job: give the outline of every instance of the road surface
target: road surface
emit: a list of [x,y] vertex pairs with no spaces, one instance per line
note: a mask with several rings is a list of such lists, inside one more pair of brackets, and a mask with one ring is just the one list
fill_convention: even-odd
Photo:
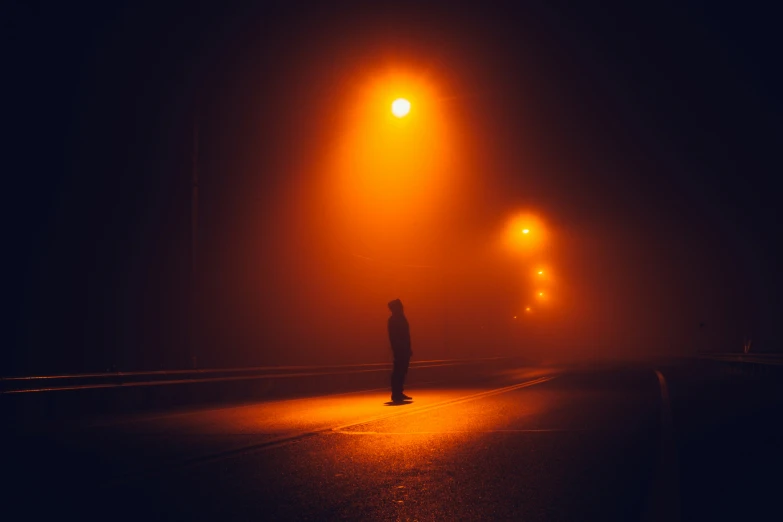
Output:
[[16,515],[7,520],[76,517],[80,519],[269,520],[655,520],[778,519],[781,468],[780,389],[745,376],[681,365],[659,366],[648,363],[506,369],[469,380],[417,383],[405,390],[415,399],[403,406],[387,405],[387,389],[174,412],[97,418],[28,429],[7,429],[5,477],[13,479],[4,488],[2,512]]

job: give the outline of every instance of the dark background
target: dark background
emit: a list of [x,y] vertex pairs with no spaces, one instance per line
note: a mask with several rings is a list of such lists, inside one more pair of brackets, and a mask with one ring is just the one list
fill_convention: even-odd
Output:
[[[564,239],[556,258],[573,301],[569,313],[517,334],[522,345],[549,342],[561,356],[740,351],[743,337],[751,334],[755,351],[780,351],[781,289],[777,175],[781,172],[780,42],[772,8],[689,3],[643,7],[604,3],[576,8],[549,2],[490,8],[406,4],[312,5],[280,3],[12,2],[2,7],[3,47],[6,318],[0,375],[187,367],[189,363],[190,187],[193,123],[198,120],[200,186],[199,365],[210,366],[377,361],[387,357],[384,336],[385,302],[398,296],[363,292],[354,267],[326,254],[315,236],[301,235],[290,215],[317,217],[317,209],[299,210],[297,196],[306,193],[313,159],[322,148],[345,83],[382,56],[437,72],[464,102],[460,116],[480,140],[486,181],[468,215],[481,217],[482,226],[500,228],[503,211],[533,204]],[[432,326],[434,316],[408,308],[422,358],[510,353],[503,322],[515,312],[501,273],[468,292],[469,280],[451,281],[448,300],[454,325],[482,311],[504,320],[453,337],[470,340],[458,349],[436,339],[450,323]],[[372,294],[378,310],[362,309]]]

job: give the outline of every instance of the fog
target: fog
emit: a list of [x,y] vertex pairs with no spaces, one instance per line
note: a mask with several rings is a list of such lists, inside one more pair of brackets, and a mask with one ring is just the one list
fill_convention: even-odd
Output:
[[[667,198],[656,191],[650,192],[642,157],[619,158],[612,135],[593,134],[582,124],[583,137],[564,136],[550,130],[552,105],[561,103],[547,95],[547,79],[534,79],[527,87],[532,97],[509,104],[523,120],[510,122],[496,96],[515,97],[502,86],[482,96],[464,86],[481,66],[461,59],[460,49],[443,49],[438,57],[426,56],[426,47],[403,52],[379,38],[349,49],[352,59],[328,70],[328,78],[351,78],[333,83],[315,75],[291,137],[296,143],[272,204],[257,205],[258,196],[247,196],[243,231],[223,253],[230,263],[243,260],[230,283],[221,279],[205,305],[206,322],[217,326],[212,346],[234,351],[238,365],[246,360],[305,363],[378,361],[389,357],[385,328],[388,300],[401,298],[412,326],[415,357],[425,359],[518,355],[534,361],[571,361],[593,358],[695,353],[704,344],[729,347],[743,335],[741,326],[723,321],[724,316],[741,313],[724,276],[740,267],[715,252],[716,245],[701,235],[715,223],[686,221],[666,207]],[[398,121],[390,112],[390,103],[399,95],[412,99],[412,114]],[[511,237],[526,223],[531,223],[529,237]],[[552,151],[569,150],[564,159]],[[252,154],[245,168],[253,171]],[[536,277],[543,266],[547,277]]]
[[[21,149],[14,211],[24,225],[12,239],[20,255],[14,346],[6,355],[7,373],[174,368],[215,366],[373,362],[390,359],[386,328],[387,302],[400,297],[410,322],[415,356],[419,360],[516,355],[542,363],[735,350],[747,334],[772,351],[780,342],[778,252],[766,187],[772,167],[765,114],[759,104],[712,122],[722,95],[741,96],[744,83],[725,80],[714,99],[703,94],[715,77],[707,65],[687,76],[691,61],[675,58],[702,48],[658,45],[655,23],[637,36],[658,53],[648,60],[624,60],[620,35],[612,45],[564,14],[542,7],[513,20],[498,12],[417,11],[415,16],[384,10],[302,16],[291,10],[194,15],[181,22],[178,39],[170,39],[166,23],[142,9],[95,26],[94,39],[106,45],[100,52],[87,39],[69,42],[62,54],[73,82],[34,112],[63,114],[64,139],[57,140],[37,129]],[[190,187],[194,124],[198,127],[198,271],[190,273]],[[411,100],[411,114],[396,119],[389,107],[398,96]],[[674,73],[683,74],[677,95],[661,96]],[[729,64],[731,54],[718,49],[705,63]],[[754,178],[735,166],[745,158],[755,158]],[[53,67],[59,56],[36,51],[43,65]],[[57,142],[53,155],[25,154]],[[33,179],[43,171],[53,178],[44,188]],[[150,30],[141,46],[134,22]],[[672,26],[675,40],[688,31]]]

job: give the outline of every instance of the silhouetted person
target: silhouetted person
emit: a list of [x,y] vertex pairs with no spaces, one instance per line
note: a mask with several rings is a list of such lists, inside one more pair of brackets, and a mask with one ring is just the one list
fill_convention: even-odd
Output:
[[403,312],[403,306],[399,298],[388,303],[388,306],[391,311],[391,315],[388,320],[388,330],[391,347],[394,357],[394,361],[393,370],[391,378],[392,402],[401,402],[405,400],[410,400],[411,398],[403,393],[404,383],[412,354],[410,337],[409,324]]

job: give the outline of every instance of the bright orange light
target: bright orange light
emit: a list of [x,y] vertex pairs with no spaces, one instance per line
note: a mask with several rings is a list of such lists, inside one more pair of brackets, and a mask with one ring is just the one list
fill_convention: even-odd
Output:
[[535,280],[534,284],[540,289],[547,291],[553,290],[553,285],[557,284],[557,270],[551,265],[545,263],[538,259],[535,266],[528,273],[530,278]]
[[527,213],[520,213],[509,216],[502,238],[503,243],[505,243],[505,249],[518,253],[531,254],[535,252],[541,252],[542,247],[545,247],[548,239],[547,228],[541,218],[535,214]]
[[405,116],[409,113],[411,106],[410,102],[403,98],[399,98],[394,100],[391,107],[392,112],[396,117],[401,118]]
[[[440,97],[439,84],[425,75],[393,69],[383,69],[367,76],[366,80],[345,93],[341,99],[351,100],[335,117],[337,121],[329,132],[327,167],[319,167],[333,235],[329,240],[345,252],[347,244],[374,258],[383,258],[392,252],[405,258],[420,260],[425,257],[418,245],[425,242],[425,236],[432,234],[438,218],[460,193],[465,170],[462,162],[467,157],[459,146],[463,138],[456,120],[449,118],[446,105],[438,102]],[[413,223],[418,223],[418,230],[412,234]]]
[[514,319],[517,319],[517,316],[513,316]]
[[545,294],[543,292],[538,292],[540,293],[537,295],[542,296]]
[[528,312],[532,310],[531,309],[530,307],[526,307],[526,311]]

